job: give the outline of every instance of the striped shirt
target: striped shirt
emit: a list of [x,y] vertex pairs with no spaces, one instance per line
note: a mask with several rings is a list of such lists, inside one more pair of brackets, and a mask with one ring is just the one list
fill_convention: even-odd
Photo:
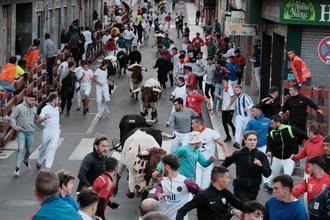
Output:
[[[251,99],[248,94],[242,93],[241,95],[237,97],[236,102],[236,114],[242,116],[246,117],[250,117],[250,111],[253,106],[253,103]],[[247,110],[249,111],[244,111],[245,108],[249,109]]]

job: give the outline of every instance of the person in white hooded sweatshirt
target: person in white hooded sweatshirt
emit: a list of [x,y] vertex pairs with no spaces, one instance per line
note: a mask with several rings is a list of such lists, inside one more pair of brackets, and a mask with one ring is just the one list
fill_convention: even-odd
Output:
[[48,170],[52,167],[55,155],[58,145],[60,134],[60,124],[59,119],[60,111],[58,106],[59,104],[59,99],[57,94],[50,94],[48,103],[43,107],[39,116],[47,118],[44,122],[44,126],[42,132],[42,144],[39,150],[39,157],[36,168],[40,169],[43,163],[45,162],[45,166]]
[[[107,78],[108,74],[107,69],[108,65],[108,61],[104,60],[103,60],[101,65],[95,72],[93,76],[93,80],[96,84],[96,99],[98,111],[97,117],[99,118],[101,117],[104,110],[106,110],[108,114],[109,113],[110,113],[109,109],[110,101],[109,87]],[[104,99],[104,104],[103,101],[103,97]]]

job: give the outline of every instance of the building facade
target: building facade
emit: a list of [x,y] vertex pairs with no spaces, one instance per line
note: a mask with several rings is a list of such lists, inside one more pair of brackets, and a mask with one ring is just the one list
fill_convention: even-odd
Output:
[[50,33],[52,39],[57,47],[60,48],[60,34],[62,29],[68,30],[69,27],[73,20],[80,19],[80,26],[92,26],[93,22],[92,15],[95,9],[100,17],[103,15],[103,0],[0,0],[0,7],[3,19],[1,19],[0,25],[1,27],[0,40],[0,66],[3,66],[7,61],[9,57],[15,54],[16,37],[21,35],[22,39],[21,45],[24,52],[31,44],[33,39],[38,38],[43,41],[45,33]]

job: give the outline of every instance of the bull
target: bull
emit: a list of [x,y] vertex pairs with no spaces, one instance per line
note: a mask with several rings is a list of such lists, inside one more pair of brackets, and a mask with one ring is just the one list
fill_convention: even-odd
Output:
[[117,58],[119,63],[119,73],[121,74],[123,74],[121,73],[126,74],[126,70],[128,65],[128,55],[127,53],[123,51],[119,51],[117,54]]
[[149,110],[151,110],[151,120],[157,121],[157,105],[162,93],[161,86],[158,80],[154,79],[155,78],[151,78],[146,81],[142,87],[135,90],[132,92],[135,93],[141,91],[139,96],[140,106],[140,114],[145,117],[149,114]]
[[[132,93],[132,98],[134,97],[134,93],[131,91],[133,91],[140,87],[143,80],[142,70],[147,71],[147,69],[136,63],[128,67],[128,70],[131,71],[131,75],[129,77],[130,90]],[[138,94],[136,93],[135,97],[136,99],[138,98]]]
[[128,180],[128,186],[129,190],[127,194],[127,198],[132,198],[136,195],[138,197],[142,196],[142,199],[146,198],[149,193],[149,189],[153,188],[152,173],[155,169],[157,165],[160,161],[162,156],[166,154],[166,151],[162,149],[155,139],[150,135],[140,130],[136,130],[133,134],[126,139],[121,156],[118,169],[118,172],[115,185],[114,186],[114,194],[117,193],[119,182],[125,168],[125,166],[128,170],[129,175]]

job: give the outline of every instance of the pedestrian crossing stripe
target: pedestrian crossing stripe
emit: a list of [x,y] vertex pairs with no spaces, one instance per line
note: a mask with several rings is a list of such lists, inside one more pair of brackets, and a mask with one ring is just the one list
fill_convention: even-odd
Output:
[[[29,159],[38,159],[39,157],[39,150],[41,147],[41,143],[33,152],[30,156]],[[64,140],[64,138],[60,138],[58,143],[58,147],[57,150],[58,150]],[[47,155],[49,148],[47,148],[47,150],[46,155]]]
[[93,151],[93,148],[94,138],[83,138],[75,149],[72,153],[68,159],[69,160],[81,160],[89,153]]

